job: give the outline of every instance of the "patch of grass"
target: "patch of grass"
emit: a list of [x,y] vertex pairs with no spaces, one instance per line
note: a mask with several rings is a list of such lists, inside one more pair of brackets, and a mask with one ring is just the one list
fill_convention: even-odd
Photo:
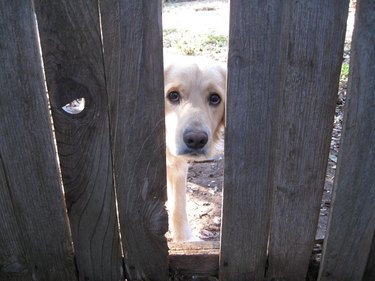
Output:
[[171,52],[176,52],[184,55],[193,56],[207,56],[220,61],[225,61],[227,53],[228,45],[228,37],[219,33],[212,32],[208,33],[193,33],[188,30],[172,28],[165,28],[163,31],[163,40],[164,48],[169,50]]
[[220,47],[227,45],[227,40],[228,42],[227,36],[222,35],[208,34],[205,43],[208,44],[212,44],[217,46]]
[[178,30],[175,28],[166,28],[168,29],[163,29],[163,36],[167,36],[171,34],[176,33]]
[[345,62],[342,65],[340,76],[340,80],[347,80],[349,75],[349,63]]
[[227,40],[228,42],[227,36],[222,35],[210,34],[198,34],[191,37],[187,36],[184,41],[176,42],[175,46],[182,54],[187,55],[197,55],[214,54],[218,54],[226,51],[227,47]]
[[177,47],[182,53],[182,54],[187,55],[194,56],[192,55],[197,55],[197,51],[195,47],[187,44],[182,45],[178,44],[180,45],[177,45]]

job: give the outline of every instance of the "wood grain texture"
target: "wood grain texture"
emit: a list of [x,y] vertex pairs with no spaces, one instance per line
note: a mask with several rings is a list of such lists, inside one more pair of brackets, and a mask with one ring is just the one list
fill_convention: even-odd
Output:
[[372,244],[367,262],[366,268],[364,274],[362,281],[370,281],[375,280],[375,233],[374,231],[373,241],[372,239]]
[[345,281],[361,281],[363,277],[375,231],[375,105],[375,6],[375,2],[370,0],[357,1],[356,17],[351,51],[350,72],[341,144],[338,161],[338,165],[334,184],[332,208],[329,224],[327,237],[323,253],[323,262],[320,274],[320,281],[336,280]]
[[273,163],[274,167],[273,202],[269,248],[269,267],[266,275],[268,280],[277,280],[300,281],[305,279],[313,247],[318,220],[328,158],[334,113],[336,103],[349,1],[337,0],[330,1],[318,0],[305,0],[301,1],[283,1],[280,44],[276,47],[280,49],[279,55],[277,79],[278,87],[278,107],[275,113],[275,135]]
[[[36,0],[35,4],[37,13],[47,81],[54,123],[69,216],[71,225],[79,277],[83,280],[123,280],[123,273],[113,183],[113,176],[108,105],[108,98],[106,88],[98,6],[97,1],[58,1]],[[61,108],[77,98],[85,98],[85,108],[80,114],[69,114]]]
[[195,242],[191,242],[169,243],[169,256],[168,256],[170,271],[172,275],[188,277],[202,278],[217,277],[219,269],[219,257],[220,243],[217,241],[209,242],[211,241],[199,241]]
[[102,17],[105,61],[106,74],[111,112],[111,127],[113,139],[114,171],[116,187],[119,204],[121,234],[125,258],[126,275],[129,280],[168,280],[168,267],[167,262],[168,248],[164,235],[168,228],[167,216],[165,208],[166,192],[165,147],[162,42],[161,17],[161,1],[142,0],[138,1],[102,0],[100,4]]
[[220,267],[219,280],[263,280],[267,256],[267,246],[271,205],[271,190],[272,178],[271,161],[273,126],[275,119],[274,115],[277,97],[277,90],[274,78],[278,69],[275,66],[278,51],[275,47],[279,40],[280,13],[281,1],[258,1],[240,0],[230,2],[230,30],[228,68],[228,83],[225,142],[225,166]]
[[48,111],[46,91],[44,84],[40,54],[38,46],[34,13],[30,1],[16,1],[0,1],[0,121],[0,258],[0,280],[11,281],[77,280],[72,247],[64,204],[56,156],[56,151],[53,143],[51,122]]

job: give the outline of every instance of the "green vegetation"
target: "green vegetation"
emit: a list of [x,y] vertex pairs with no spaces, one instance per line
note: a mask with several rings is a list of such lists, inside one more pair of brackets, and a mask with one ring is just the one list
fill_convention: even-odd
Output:
[[221,34],[210,33],[200,34],[195,34],[193,35],[186,31],[179,31],[175,29],[166,29],[163,31],[164,37],[164,47],[171,48],[176,50],[180,53],[186,55],[204,55],[209,56],[216,57],[216,55],[222,56],[226,56],[227,49],[228,43],[228,37]]
[[207,35],[206,44],[216,45],[214,46],[222,47],[227,45],[228,41],[228,40],[227,36],[221,35],[209,34]]
[[348,62],[344,62],[342,65],[340,77],[340,80],[347,80],[349,75],[349,64]]
[[169,29],[164,29],[163,32],[163,36],[167,36],[178,31],[176,28],[167,28]]

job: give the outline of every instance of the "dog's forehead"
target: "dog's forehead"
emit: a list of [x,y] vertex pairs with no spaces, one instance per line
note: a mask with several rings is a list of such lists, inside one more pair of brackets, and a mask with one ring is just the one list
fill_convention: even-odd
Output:
[[165,70],[165,84],[168,85],[169,83],[185,85],[183,86],[187,87],[190,85],[194,85],[204,87],[224,87],[225,79],[225,73],[219,65],[212,64],[211,65],[193,62],[185,63],[178,62],[168,65]]

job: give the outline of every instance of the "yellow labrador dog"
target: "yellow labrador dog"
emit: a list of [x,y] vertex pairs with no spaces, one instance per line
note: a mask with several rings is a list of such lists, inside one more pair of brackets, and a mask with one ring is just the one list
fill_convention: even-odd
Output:
[[166,55],[164,64],[166,140],[168,200],[169,220],[169,226],[173,241],[190,240],[195,240],[188,222],[186,207],[186,181],[188,166],[188,161],[206,159],[215,153],[215,143],[219,140],[221,129],[224,125],[226,81],[226,69],[224,65],[204,58],[194,57],[186,57],[174,55]]

